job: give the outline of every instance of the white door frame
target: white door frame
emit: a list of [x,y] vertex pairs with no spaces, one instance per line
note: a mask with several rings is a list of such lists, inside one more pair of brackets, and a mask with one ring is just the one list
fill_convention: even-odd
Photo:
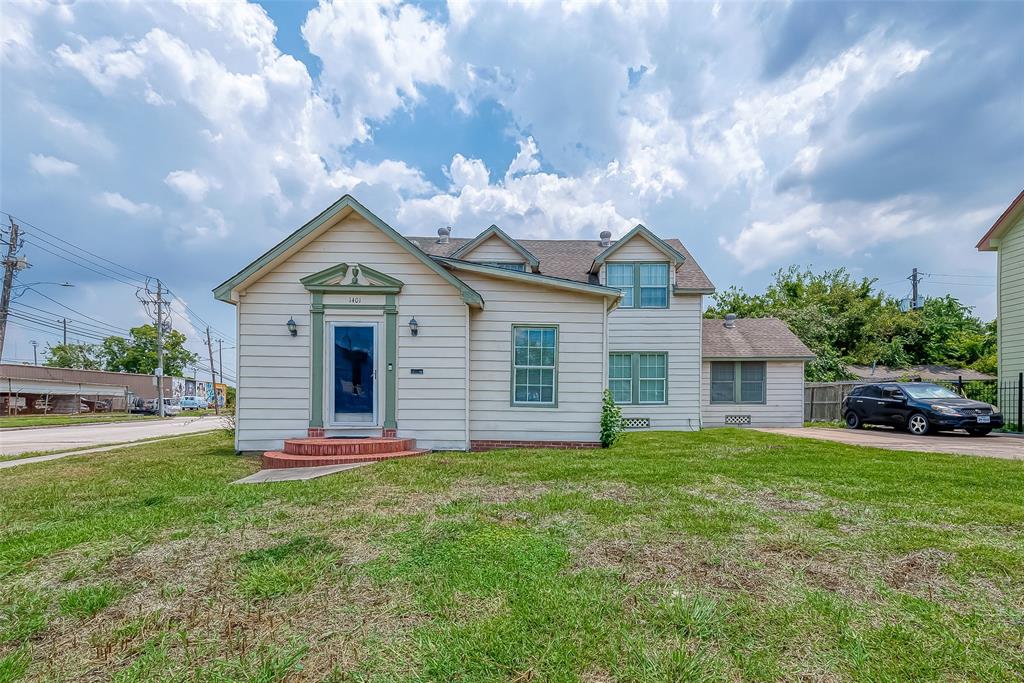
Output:
[[[372,320],[325,320],[324,329],[325,338],[324,349],[325,356],[323,365],[326,376],[324,383],[325,396],[323,404],[325,410],[324,423],[326,429],[376,429],[382,426],[382,408],[386,382],[381,381],[384,377],[381,353],[380,322]],[[338,327],[370,327],[373,331],[373,386],[374,394],[372,422],[336,422],[335,405],[334,330]]]

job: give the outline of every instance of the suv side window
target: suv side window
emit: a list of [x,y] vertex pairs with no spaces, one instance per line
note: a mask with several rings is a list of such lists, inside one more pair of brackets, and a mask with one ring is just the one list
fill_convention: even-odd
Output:
[[883,398],[898,400],[901,400],[905,398],[905,394],[899,387],[893,386],[882,387],[882,394]]
[[862,389],[862,396],[866,398],[882,398],[881,392],[878,386],[873,385],[869,385]]

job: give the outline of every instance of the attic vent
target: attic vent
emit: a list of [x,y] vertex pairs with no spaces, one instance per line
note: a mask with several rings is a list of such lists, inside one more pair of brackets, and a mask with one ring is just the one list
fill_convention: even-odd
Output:
[[450,236],[452,229],[450,226],[448,227],[439,228],[437,232],[438,236],[437,243],[442,244],[448,244],[450,240]]
[[610,231],[606,230],[600,233],[600,244],[602,247],[606,247],[610,246],[610,242],[612,234]]
[[738,315],[731,313],[725,315],[724,323],[724,327],[731,329],[735,327],[737,316]]

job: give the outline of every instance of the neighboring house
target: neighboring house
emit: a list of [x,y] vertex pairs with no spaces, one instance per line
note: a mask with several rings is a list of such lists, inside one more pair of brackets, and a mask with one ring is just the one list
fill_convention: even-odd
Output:
[[1014,381],[1024,369],[1024,191],[1022,191],[996,221],[978,243],[977,248],[982,251],[997,251],[997,291],[998,357],[999,376],[1002,381]]
[[903,368],[898,368],[881,365],[846,365],[845,370],[857,379],[867,382],[902,381],[941,381],[945,382],[993,380],[997,377],[968,368],[961,368],[943,365],[914,365]]
[[[750,415],[754,424],[800,424],[802,419],[802,362],[811,356],[782,323],[742,320],[728,336],[757,328],[746,350],[721,360],[751,362],[740,368],[735,404],[702,401],[702,338],[702,298],[715,288],[679,240],[663,240],[640,225],[615,242],[607,231],[595,240],[515,240],[493,225],[472,239],[451,238],[449,229],[439,229],[437,237],[404,237],[347,195],[213,291],[218,299],[237,305],[238,375],[236,447],[240,450],[277,450],[284,439],[311,436],[399,436],[415,439],[422,449],[479,449],[513,445],[597,446],[603,389],[610,387],[631,428],[699,430],[703,411],[712,410],[714,424],[724,424],[726,415]],[[763,368],[757,397],[750,376]],[[780,356],[771,345],[781,344],[788,350]]]

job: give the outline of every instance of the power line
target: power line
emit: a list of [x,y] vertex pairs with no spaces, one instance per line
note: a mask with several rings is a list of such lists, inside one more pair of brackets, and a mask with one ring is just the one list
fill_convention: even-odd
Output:
[[19,222],[43,233],[78,250],[90,255],[114,266],[128,273],[140,276],[145,280],[151,279],[155,279],[153,276],[145,274],[99,255],[72,243],[40,227],[7,212],[0,210],[0,212],[12,217]]
[[127,285],[133,288],[139,288],[138,284],[120,278],[105,272],[100,271],[96,269],[55,252],[37,243],[32,239],[25,238],[25,241],[36,248],[62,259],[72,264],[90,271],[101,276],[114,280]]
[[26,308],[51,315],[86,326],[100,329],[107,328],[118,333],[129,334],[129,330],[107,323],[103,323],[99,325],[82,321],[78,321],[63,314],[51,311],[26,304],[16,302],[11,305],[21,308]]

